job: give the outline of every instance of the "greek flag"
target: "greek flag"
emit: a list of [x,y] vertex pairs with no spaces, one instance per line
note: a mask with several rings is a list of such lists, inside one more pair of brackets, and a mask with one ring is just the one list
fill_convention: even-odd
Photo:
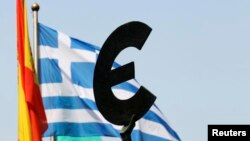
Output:
[[[80,137],[112,137],[121,138],[119,133],[121,127],[110,123],[106,120],[104,118],[98,110],[95,101],[93,91],[93,74],[98,54],[100,49],[98,47],[71,37],[63,33],[50,28],[40,23],[38,28],[39,34],[39,68],[38,72],[43,101],[48,123],[48,128],[44,134],[43,137],[57,136]],[[168,123],[166,119],[156,105],[153,105],[143,118],[136,122],[136,125],[131,135],[133,141],[179,141],[180,139],[177,134]],[[137,91],[140,86],[135,79],[133,79],[113,87],[111,87],[116,97],[120,99],[126,99],[132,96]],[[115,68],[119,67],[119,64],[114,63],[113,67]]]

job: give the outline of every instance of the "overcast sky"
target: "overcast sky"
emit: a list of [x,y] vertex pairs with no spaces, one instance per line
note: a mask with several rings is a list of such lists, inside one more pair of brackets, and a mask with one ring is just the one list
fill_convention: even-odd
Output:
[[[207,124],[250,124],[250,21],[250,1],[246,0],[193,0],[185,1],[161,0],[151,1],[133,0],[119,1],[115,0],[99,1],[93,1],[76,0],[72,1],[60,0],[47,1],[43,0],[36,0],[40,4],[39,21],[46,25],[61,31],[79,39],[96,45],[101,46],[112,31],[120,25],[130,21],[141,21],[149,25],[153,30],[147,40],[142,50],[128,49],[121,53],[117,60],[123,64],[134,60],[137,80],[154,94],[157,96],[157,104],[168,119],[170,123],[176,130],[182,140],[189,141],[202,141],[207,140]],[[16,44],[15,1],[0,0],[0,86],[1,90],[0,99],[0,126],[1,140],[17,140],[17,65]],[[35,1],[27,0],[28,13],[28,17],[31,21],[32,16],[30,6]],[[30,20],[30,32],[32,33],[32,25]]]

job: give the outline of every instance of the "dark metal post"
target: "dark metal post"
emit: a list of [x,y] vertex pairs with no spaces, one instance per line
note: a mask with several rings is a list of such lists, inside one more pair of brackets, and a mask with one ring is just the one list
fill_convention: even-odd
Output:
[[133,130],[133,129],[135,126],[135,116],[134,114],[131,118],[129,125],[123,127],[120,134],[121,135],[122,141],[132,141],[131,138],[131,134]]

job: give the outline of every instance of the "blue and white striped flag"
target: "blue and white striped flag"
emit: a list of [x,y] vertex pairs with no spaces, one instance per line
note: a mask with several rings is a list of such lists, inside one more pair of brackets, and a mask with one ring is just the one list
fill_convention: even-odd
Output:
[[[95,103],[93,91],[93,74],[96,60],[100,49],[96,46],[90,44],[68,36],[58,31],[52,29],[41,24],[39,24],[39,48],[40,52],[39,65],[39,78],[45,110],[49,126],[47,130],[44,134],[44,137],[55,136],[89,137],[99,136],[100,137],[120,137],[119,132],[121,127],[110,123],[106,120],[104,118],[98,110]],[[160,111],[155,104],[154,104],[142,119],[136,122],[136,125],[132,133],[132,141],[179,141],[180,139],[177,134],[168,123],[164,116]],[[112,89],[117,98],[126,99],[132,96],[138,89],[141,86],[133,79],[113,87]],[[118,64],[114,63],[113,67],[115,68],[120,66]]]

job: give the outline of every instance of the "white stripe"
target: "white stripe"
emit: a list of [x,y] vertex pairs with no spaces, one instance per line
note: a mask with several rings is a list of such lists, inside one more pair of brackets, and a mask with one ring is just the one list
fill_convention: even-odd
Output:
[[139,128],[139,130],[145,133],[152,135],[157,136],[168,139],[172,141],[177,141],[165,128],[165,127],[160,124],[159,123],[148,120],[142,118],[142,119],[139,120],[136,124],[137,128]]
[[[99,111],[95,111],[86,109],[47,109],[49,110],[45,110],[46,115],[48,123],[63,122],[80,123],[89,123],[87,122],[103,123],[110,124],[102,115]],[[115,125],[111,125],[117,130],[121,128],[122,127]]]
[[[94,52],[86,50],[71,48],[65,49],[61,49],[64,51],[62,51],[57,48],[53,48],[49,46],[45,46],[41,45],[39,46],[40,50],[40,59],[44,58],[57,59],[60,61],[62,60],[60,59],[67,60],[65,59],[73,60],[73,62],[90,62],[95,63],[96,61],[96,54]],[[69,59],[69,55],[70,57],[72,59]]]
[[175,129],[170,123],[169,121],[168,123],[168,120],[165,115],[154,106],[153,105],[150,109],[150,111],[151,111],[157,115],[163,120],[167,123],[170,128],[175,131]]
[[121,100],[125,100],[130,98],[134,96],[133,93],[130,92],[126,90],[120,89],[112,89],[113,93],[115,96],[117,98]]
[[69,36],[59,31],[57,31],[58,35],[58,46],[66,46],[70,47],[71,43],[71,40]]
[[92,88],[84,88],[80,86],[70,83],[71,84],[59,83],[49,83],[45,84],[40,84],[41,91],[42,93],[42,97],[60,96],[78,96],[82,98],[86,98],[94,101],[94,97],[93,90]]
[[136,87],[136,88],[140,88],[142,86],[134,79],[132,79],[127,82],[129,83]]
[[100,52],[101,51],[96,49],[95,51],[98,56]]
[[45,46],[41,45],[39,46],[40,52],[39,50],[40,56],[39,55],[40,59],[43,58],[47,58],[54,59],[58,58],[53,54],[58,54],[56,52],[57,50],[56,49],[49,46]]
[[[58,96],[80,96],[81,98],[85,98],[90,99],[94,101],[94,96],[93,89],[91,88],[84,88],[78,85],[73,84],[71,83],[67,84],[63,83],[47,83],[45,84],[40,84],[42,95],[43,97]],[[112,90],[115,96],[120,99],[127,99],[133,96],[133,93],[122,89],[117,89],[113,88]]]
[[48,109],[50,110],[45,110],[48,122],[50,123],[57,122],[64,122],[81,123],[93,122],[102,123],[108,123],[98,111],[94,111],[86,109]]
[[152,111],[153,112],[166,122],[167,122],[167,120],[165,116],[160,112],[162,111],[160,111],[154,106],[153,105],[150,109],[150,111]]
[[52,137],[44,137],[43,136],[42,141],[51,141],[50,138]]

